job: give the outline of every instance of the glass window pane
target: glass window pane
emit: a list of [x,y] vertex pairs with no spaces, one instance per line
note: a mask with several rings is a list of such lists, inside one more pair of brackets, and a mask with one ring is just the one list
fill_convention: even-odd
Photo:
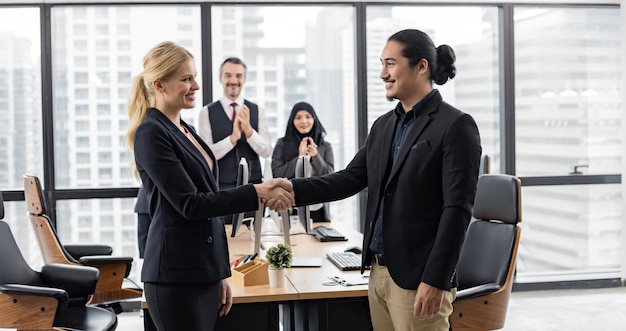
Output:
[[[355,67],[355,53],[354,8],[350,6],[301,6],[297,5],[275,6],[260,6],[246,5],[228,6],[216,5],[211,8],[213,70],[218,71],[223,60],[230,55],[240,57],[246,64],[249,72],[243,91],[245,97],[265,108],[273,146],[284,133],[292,106],[298,101],[306,101],[312,104],[328,133],[325,139],[332,144],[336,171],[344,168],[356,152]],[[356,208],[355,197],[343,201],[331,203],[331,220],[336,221],[355,222]],[[223,88],[219,81],[219,71],[213,75],[213,93],[215,101],[223,95]]]
[[586,165],[580,170],[584,173],[619,173],[622,169],[622,93],[620,14],[620,8],[515,8],[515,32],[516,168],[519,175],[567,175],[577,165]]
[[523,216],[521,240],[517,262],[517,276],[519,281],[526,281],[538,276],[565,274],[572,275],[586,272],[588,277],[591,272],[606,271],[619,272],[621,260],[623,222],[622,217],[622,201],[621,186],[616,184],[599,185],[523,187]]
[[[125,144],[117,144],[117,137],[124,136],[128,125],[118,125],[128,120],[127,109],[128,92],[133,78],[142,71],[143,58],[150,48],[162,41],[169,40],[180,43],[184,40],[189,51],[196,56],[196,67],[200,82],[202,73],[201,60],[200,5],[135,5],[131,6],[113,5],[107,7],[82,5],[70,6],[61,5],[52,7],[52,54],[55,152],[56,188],[97,187],[113,187],[137,185],[131,172],[118,170],[129,165]],[[88,147],[95,161],[100,152],[125,156],[109,160],[105,168],[94,169],[91,175],[73,164],[74,154],[84,151]],[[99,115],[97,121],[92,121],[87,132],[76,129],[85,127],[71,124],[89,114],[93,116]],[[78,45],[91,52],[79,51],[65,45]],[[86,180],[89,176],[104,176],[92,181]],[[186,116],[193,118],[194,111],[190,110]],[[33,21],[39,20],[37,12]],[[200,98],[198,107],[203,106]],[[199,99],[203,93],[197,93]],[[181,11],[177,8],[189,9]],[[169,17],[164,22],[163,17]]]
[[31,8],[5,7],[0,9],[0,122],[2,126],[0,133],[0,190],[12,190],[23,189],[23,181],[22,177],[24,173],[31,173],[43,176],[43,157],[41,90],[41,63],[39,11],[38,7]]
[[33,269],[40,270],[44,263],[40,248],[34,229],[26,215],[26,204],[22,201],[9,202],[5,201],[4,203],[5,211],[5,216],[3,220],[8,224],[24,258]]
[[[418,29],[430,35],[436,47],[442,44],[450,45],[456,53],[456,77],[442,86],[432,85],[441,92],[445,101],[473,116],[479,127],[483,152],[492,156],[491,172],[500,172],[500,147],[499,116],[500,112],[499,61],[498,7],[466,7],[456,6],[452,7],[390,6],[368,6],[366,15],[367,49],[368,129],[380,115],[394,108],[397,101],[390,102],[386,100],[384,86],[379,76],[381,67],[380,54],[387,40],[393,33],[405,29]],[[441,24],[445,21],[455,22],[455,24]]]
[[138,259],[137,230],[136,221],[132,222],[129,220],[136,220],[134,209],[135,198],[116,199],[65,200],[59,201],[57,211],[58,235],[62,243],[95,243],[109,245],[113,248],[113,255],[120,256],[132,256],[134,260],[130,277],[135,280],[139,280],[141,264]]

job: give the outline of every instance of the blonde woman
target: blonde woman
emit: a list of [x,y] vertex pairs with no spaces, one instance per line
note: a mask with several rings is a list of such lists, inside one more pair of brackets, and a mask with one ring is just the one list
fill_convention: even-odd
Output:
[[195,58],[186,50],[173,42],[162,42],[151,49],[144,59],[144,71],[133,81],[129,103],[130,124],[126,139],[134,155],[134,167],[141,180],[149,198],[149,207],[152,220],[148,233],[141,276],[150,313],[159,331],[172,330],[213,330],[218,317],[228,313],[233,302],[229,285],[226,280],[230,275],[228,248],[222,215],[257,209],[259,199],[272,209],[284,210],[294,203],[292,195],[281,187],[286,180],[277,180],[225,190],[219,190],[217,162],[214,155],[190,125],[181,120],[181,110],[196,107],[196,91],[200,88],[196,78]]

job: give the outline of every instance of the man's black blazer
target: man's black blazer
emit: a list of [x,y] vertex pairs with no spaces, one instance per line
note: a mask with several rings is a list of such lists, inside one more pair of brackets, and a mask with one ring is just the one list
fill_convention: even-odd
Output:
[[214,156],[209,148],[190,126],[181,120],[181,124],[188,129],[213,160],[213,172],[209,167],[207,162],[197,148],[173,122],[156,109],[152,109],[149,114],[136,131],[134,150],[136,163],[143,185],[150,200],[150,214],[153,219],[149,229],[142,272],[142,282],[204,283],[216,281],[230,276],[229,258],[226,235],[223,220],[221,216],[258,208],[258,198],[252,185],[220,191],[215,179],[218,175],[217,163]]
[[380,201],[384,198],[383,223],[383,238],[385,259],[392,278],[402,288],[416,290],[421,281],[446,291],[457,284],[455,269],[467,226],[469,222],[476,189],[481,149],[478,129],[473,118],[443,101],[438,91],[416,115],[416,123],[406,139],[392,168],[388,170],[397,117],[392,110],[376,120],[364,145],[344,170],[325,176],[294,180],[297,205],[340,199],[350,196],[367,187],[368,193],[363,246],[363,264],[368,265],[372,258],[369,248]]

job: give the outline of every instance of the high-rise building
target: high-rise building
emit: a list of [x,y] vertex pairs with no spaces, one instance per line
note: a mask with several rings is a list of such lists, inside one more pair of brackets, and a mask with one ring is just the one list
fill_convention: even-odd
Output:
[[[568,174],[577,165],[585,165],[580,170],[593,173],[619,173],[621,164],[620,131],[622,127],[621,117],[620,30],[614,26],[619,20],[619,11],[591,11],[542,8],[523,12],[516,16],[515,43],[516,134],[517,170],[520,175]],[[591,185],[587,186],[526,188],[534,194],[526,194],[524,201],[524,231],[518,266],[519,271],[569,270],[618,268],[620,262],[622,219],[620,185]]]
[[[40,154],[43,149],[41,134],[41,97],[40,88],[41,84],[39,63],[34,61],[32,55],[36,48],[29,38],[17,36],[10,32],[0,31],[0,39],[3,43],[0,52],[0,117],[3,121],[0,133],[0,155],[7,156],[0,159],[0,190],[23,187],[22,177],[25,171],[41,171],[43,166]],[[40,267],[43,263],[38,245],[33,236],[34,232],[26,216],[26,205],[21,202],[5,202],[6,208],[5,218],[18,242],[23,253],[34,268]]]

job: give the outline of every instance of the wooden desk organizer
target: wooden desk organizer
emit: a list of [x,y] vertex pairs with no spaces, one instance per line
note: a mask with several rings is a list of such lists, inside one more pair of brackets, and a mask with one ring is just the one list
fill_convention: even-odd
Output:
[[236,268],[232,269],[232,280],[244,286],[260,285],[269,284],[268,267],[268,261],[258,258],[254,259],[254,260]]

